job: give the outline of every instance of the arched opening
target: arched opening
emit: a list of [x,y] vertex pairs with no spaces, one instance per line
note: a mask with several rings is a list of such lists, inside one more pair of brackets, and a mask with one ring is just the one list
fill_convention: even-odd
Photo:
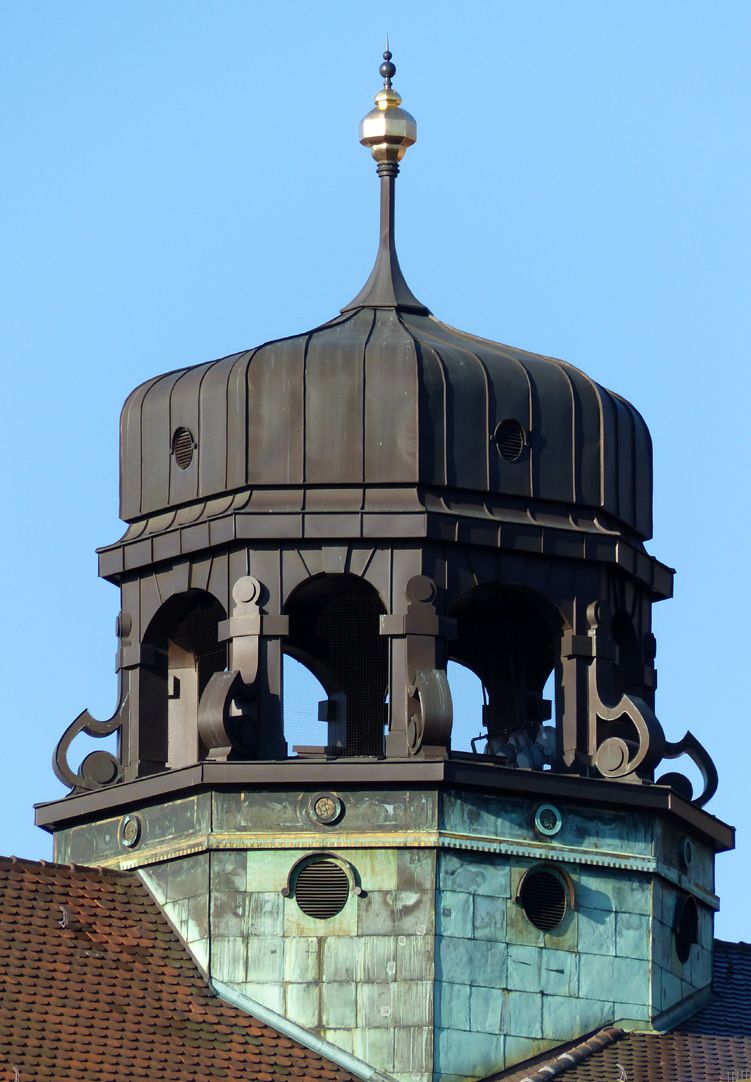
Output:
[[543,598],[528,589],[495,584],[477,587],[454,604],[451,614],[457,621],[457,636],[449,645],[450,658],[465,666],[479,678],[486,698],[482,707],[482,731],[485,738],[484,746],[475,738],[472,749],[496,756],[513,765],[541,768],[550,763],[555,754],[554,728],[543,724],[551,718],[555,668],[558,657],[562,623],[559,613]]
[[303,757],[322,753],[323,747],[320,742],[321,726],[319,719],[319,704],[327,698],[325,688],[311,671],[301,662],[285,652],[282,664],[282,708],[284,737],[292,755]]
[[630,616],[624,610],[615,611],[612,622],[612,633],[614,642],[618,649],[618,657],[617,664],[613,666],[614,693],[618,699],[624,694],[643,694],[643,662],[633,622]]
[[383,754],[388,676],[388,641],[380,635],[379,618],[385,611],[377,591],[369,584],[356,576],[332,574],[319,576],[306,582],[294,592],[284,609],[290,617],[289,632],[284,644],[285,653],[302,663],[324,687],[326,696],[320,707],[318,718],[327,724],[327,743],[323,747],[307,746],[306,755],[316,753],[340,756],[375,756]]
[[225,670],[227,665],[227,645],[218,641],[218,624],[226,615],[220,603],[206,591],[192,590],[167,600],[153,617],[143,639],[150,662],[143,672],[141,703],[142,731],[142,751],[145,742],[152,754],[148,757],[173,770],[199,761],[207,754],[198,737],[197,717],[199,700],[213,673]]
[[447,676],[450,688],[453,708],[453,721],[451,735],[451,750],[461,752],[484,751],[485,735],[482,728],[483,720],[483,709],[486,699],[482,681],[471,669],[456,661],[449,661],[447,668]]

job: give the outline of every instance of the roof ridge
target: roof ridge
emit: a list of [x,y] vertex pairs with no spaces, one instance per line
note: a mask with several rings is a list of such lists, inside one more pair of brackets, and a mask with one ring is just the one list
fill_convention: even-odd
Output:
[[617,1026],[608,1026],[596,1032],[583,1041],[560,1054],[551,1062],[542,1065],[533,1073],[520,1078],[518,1082],[547,1082],[551,1079],[559,1077],[567,1070],[584,1062],[596,1053],[613,1044],[626,1035],[626,1031]]
[[716,938],[715,937],[714,942],[715,945],[737,948],[742,948],[747,951],[751,951],[751,942],[742,941],[732,941]]
[[82,874],[92,878],[102,878],[109,875],[115,878],[133,878],[133,871],[105,867],[100,865],[84,865],[77,863],[19,857],[14,855],[8,856],[0,855],[0,867],[18,867],[32,869],[42,872],[55,872],[62,871],[71,874]]

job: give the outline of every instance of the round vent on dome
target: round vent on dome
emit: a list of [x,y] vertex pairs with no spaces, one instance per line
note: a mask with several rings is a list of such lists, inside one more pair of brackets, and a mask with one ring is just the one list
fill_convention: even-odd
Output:
[[558,926],[563,920],[567,910],[567,893],[565,885],[555,873],[547,870],[533,869],[524,875],[521,882],[517,899],[531,923],[537,928],[543,931],[549,931]]
[[349,880],[343,868],[334,860],[323,858],[311,861],[302,867],[297,875],[295,885],[295,898],[300,908],[306,915],[319,919],[328,919],[338,914],[344,907],[349,897]]
[[192,434],[186,427],[178,427],[173,434],[172,443],[172,450],[177,466],[183,470],[187,469],[192,462],[195,445],[195,442]]
[[493,439],[501,455],[506,461],[515,462],[520,458],[526,442],[524,429],[516,420],[508,419],[503,421],[497,426],[493,435]]

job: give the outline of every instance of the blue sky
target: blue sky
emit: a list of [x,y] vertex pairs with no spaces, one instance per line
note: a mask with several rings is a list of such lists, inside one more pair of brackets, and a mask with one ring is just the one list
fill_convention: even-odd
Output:
[[690,727],[716,756],[722,785],[709,810],[739,826],[738,851],[719,860],[720,936],[751,939],[743,897],[751,854],[751,803],[745,799],[749,744],[744,675],[748,673],[748,572],[749,112],[748,53],[751,7],[746,3],[636,2],[354,3],[22,2],[0,5],[4,59],[0,76],[1,193],[0,320],[5,391],[0,400],[6,526],[0,541],[6,574],[2,656],[3,781],[0,850],[35,857],[49,855],[48,839],[31,826],[31,803],[61,793],[48,765],[54,741],[83,706],[104,718],[113,709],[116,590],[97,579],[94,549],[117,536],[117,424],[121,403],[133,385],[160,371],[206,360],[321,323],[354,296],[370,270],[376,237],[377,189],[371,158],[357,143],[357,124],[371,104],[384,32],[389,31],[398,71],[395,82],[420,129],[399,181],[398,233],[401,262],[411,286],[441,319],[480,335],[569,360],[637,404],[651,428],[655,446],[655,555],[678,569],[675,599],[657,606],[658,714],[672,739]]

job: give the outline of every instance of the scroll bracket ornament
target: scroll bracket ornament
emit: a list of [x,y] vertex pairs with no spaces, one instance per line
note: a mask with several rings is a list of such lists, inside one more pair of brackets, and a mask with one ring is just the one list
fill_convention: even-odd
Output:
[[452,728],[453,714],[451,693],[445,669],[416,670],[413,682],[408,690],[410,709],[407,731],[407,744],[410,755],[416,755],[422,752],[429,758],[447,758]]
[[408,581],[405,591],[407,603],[406,613],[381,616],[380,633],[400,641],[404,672],[406,676],[406,712],[399,723],[405,728],[400,732],[393,724],[387,739],[387,754],[439,759],[448,757],[453,719],[452,699],[445,668],[440,663],[445,652],[445,642],[456,634],[455,621],[438,616],[435,601],[438,589],[431,578],[417,574]]
[[82,711],[68,727],[56,747],[53,757],[53,770],[58,779],[76,792],[95,790],[121,781],[122,765],[117,757],[105,749],[97,749],[87,754],[76,772],[72,769],[68,760],[68,753],[73,740],[80,734],[102,739],[118,732],[127,719],[129,695],[125,694],[111,718],[105,721],[98,721],[86,710]]
[[284,637],[288,634],[289,620],[288,616],[262,614],[261,607],[262,584],[255,578],[247,574],[236,581],[232,591],[234,605],[231,617],[219,624],[218,633],[220,640],[228,640],[230,649],[228,671],[215,673],[210,678],[198,705],[198,733],[212,760],[226,760],[233,751],[252,758],[260,723],[258,707],[262,638]]
[[117,664],[118,674],[118,705],[112,716],[104,721],[97,720],[86,710],[82,711],[66,729],[54,751],[52,765],[56,777],[76,793],[90,791],[114,784],[123,778],[123,764],[121,759],[105,749],[95,749],[85,757],[76,771],[71,767],[68,757],[72,743],[79,734],[97,738],[104,738],[117,733],[122,747],[122,734],[128,724],[130,712],[130,675],[122,664],[125,648],[129,646],[133,620],[128,612],[120,611],[116,621],[116,632],[120,645]]
[[587,614],[591,644],[591,658],[588,675],[589,724],[588,731],[588,751],[596,771],[603,777],[624,781],[639,782],[652,776],[655,767],[664,759],[675,759],[684,754],[689,756],[701,773],[704,789],[694,799],[690,780],[681,774],[673,773],[658,779],[658,783],[669,784],[682,796],[701,807],[715,794],[718,782],[716,769],[708,752],[689,731],[677,742],[668,742],[661,724],[649,704],[641,697],[625,693],[612,703],[606,702],[601,692],[601,664],[615,660],[615,651],[610,632],[611,616],[608,606],[602,602],[594,602],[588,607]]

